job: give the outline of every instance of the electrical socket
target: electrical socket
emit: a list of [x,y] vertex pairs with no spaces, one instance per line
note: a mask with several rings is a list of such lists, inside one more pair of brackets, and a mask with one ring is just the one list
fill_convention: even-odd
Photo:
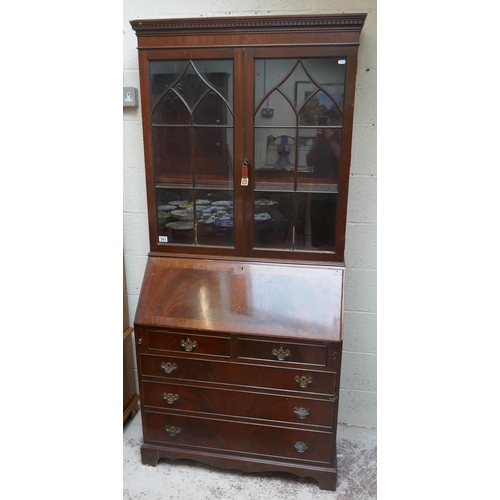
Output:
[[123,87],[123,106],[126,107],[137,107],[138,105],[138,92],[137,88],[131,87]]

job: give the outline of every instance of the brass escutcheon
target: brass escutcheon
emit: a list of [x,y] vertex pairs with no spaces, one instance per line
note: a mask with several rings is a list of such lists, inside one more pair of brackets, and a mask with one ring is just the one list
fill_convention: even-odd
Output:
[[284,350],[282,345],[281,344],[279,350],[275,348],[272,350],[272,354],[279,360],[284,360],[290,355],[290,351],[288,349]]
[[312,378],[310,377],[302,376],[298,376],[298,374],[295,378],[295,381],[303,388],[307,387],[308,385],[312,383]]
[[294,413],[301,419],[304,419],[310,415],[310,410],[308,409],[295,407],[294,409]]
[[182,340],[180,344],[183,349],[188,352],[190,352],[195,348],[197,347],[197,343],[196,341],[192,341],[188,338],[187,340]]
[[161,367],[165,372],[169,374],[176,370],[177,369],[177,365],[174,363],[167,362],[169,363],[162,362]]
[[165,393],[163,395],[164,400],[169,404],[173,404],[174,402],[178,401],[179,398],[177,394],[167,393],[169,394]]
[[169,435],[173,437],[177,435],[181,432],[181,428],[180,427],[170,426],[167,425],[165,429]]
[[303,442],[296,442],[294,445],[294,447],[298,453],[304,453],[308,448],[307,444],[306,444]]

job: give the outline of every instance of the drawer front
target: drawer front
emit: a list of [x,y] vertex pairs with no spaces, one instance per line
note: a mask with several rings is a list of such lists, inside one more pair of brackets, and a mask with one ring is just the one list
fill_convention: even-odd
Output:
[[140,354],[139,359],[140,365],[139,369],[142,376],[168,378],[172,380],[178,379],[196,381],[211,382],[249,387],[255,387],[269,389],[275,389],[332,395],[337,392],[337,373],[325,371],[321,372],[302,368],[292,368],[283,366],[277,367],[267,366],[245,363],[235,363],[220,361],[208,361],[197,359],[191,359],[159,356],[146,354]]
[[244,392],[237,390],[178,385],[169,383],[142,381],[142,402],[145,407],[153,407],[171,410],[188,411],[269,420],[316,425],[332,427],[334,419],[334,401],[311,399],[303,397],[283,396],[266,394],[255,392]]
[[242,358],[268,360],[285,363],[288,362],[323,366],[327,366],[327,345],[317,345],[303,344],[291,342],[260,340],[245,338],[238,338],[237,343],[237,357]]
[[333,436],[332,432],[307,430],[300,428],[289,428],[259,425],[251,423],[233,422],[210,418],[192,417],[143,411],[144,441],[150,444],[166,444],[177,447],[193,447],[214,450],[221,450],[262,456],[277,457],[317,462],[327,464],[331,463]]
[[231,340],[229,336],[217,335],[204,335],[194,334],[187,332],[186,333],[156,330],[147,330],[147,347],[151,350],[158,350],[171,351],[177,353],[186,352],[198,355],[204,355],[219,356],[229,358],[231,355]]

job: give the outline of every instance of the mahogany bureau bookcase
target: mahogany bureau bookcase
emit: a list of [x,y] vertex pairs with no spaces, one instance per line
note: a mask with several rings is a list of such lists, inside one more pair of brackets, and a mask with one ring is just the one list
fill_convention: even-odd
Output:
[[143,432],[142,462],[155,466],[159,459],[190,459],[214,466],[250,472],[279,471],[315,478],[322,489],[335,490],[337,477],[336,434],[342,343],[345,233],[358,44],[366,14],[267,16],[130,21],[138,40],[139,63],[150,241],[150,250],[134,322]]

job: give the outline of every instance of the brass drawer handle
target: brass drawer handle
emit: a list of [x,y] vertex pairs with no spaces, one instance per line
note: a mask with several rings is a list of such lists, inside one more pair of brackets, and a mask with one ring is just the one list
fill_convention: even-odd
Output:
[[165,429],[169,435],[173,437],[177,435],[182,431],[180,427],[170,426],[167,425]]
[[178,401],[179,398],[177,394],[167,393],[169,394],[165,393],[163,395],[164,400],[169,404],[173,404],[174,402]]
[[161,367],[165,372],[165,373],[169,374],[176,370],[177,369],[177,365],[174,363],[167,362],[169,363],[162,362]]
[[188,352],[190,352],[195,348],[197,347],[197,343],[196,341],[192,341],[188,338],[187,340],[182,340],[180,344],[183,349]]
[[300,386],[300,387],[305,388],[310,384],[312,383],[312,377],[300,376],[296,375],[295,380]]
[[290,352],[288,349],[284,350],[282,344],[279,349],[279,350],[275,348],[272,351],[272,353],[277,359],[281,361],[286,359],[290,354]]
[[304,453],[308,448],[307,444],[303,442],[297,442],[294,445],[294,447],[298,453]]
[[295,407],[294,409],[294,413],[299,417],[297,418],[303,419],[307,418],[310,414],[310,410],[308,409]]

